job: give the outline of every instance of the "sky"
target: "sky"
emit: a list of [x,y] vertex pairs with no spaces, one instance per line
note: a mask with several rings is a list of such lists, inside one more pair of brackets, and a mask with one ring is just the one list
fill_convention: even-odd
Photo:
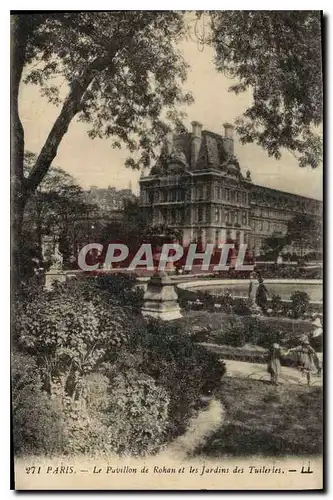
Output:
[[[184,86],[186,90],[190,90],[193,94],[195,102],[186,108],[187,114],[186,125],[191,129],[190,123],[194,120],[201,122],[204,129],[223,134],[223,123],[232,122],[246,110],[252,100],[250,90],[237,96],[227,90],[233,81],[216,71],[213,64],[213,50],[206,45],[201,52],[195,41],[187,40],[179,46],[190,67],[187,81]],[[87,125],[72,120],[68,131],[62,141],[53,164],[62,168],[71,174],[84,189],[93,185],[99,187],[114,186],[118,189],[132,187],[134,192],[138,194],[140,173],[126,168],[123,163],[129,155],[126,150],[113,150],[109,139],[90,139],[87,135]],[[269,158],[265,150],[253,144],[242,145],[235,136],[235,153],[239,160],[242,171],[250,170],[254,183],[322,200],[322,167],[314,170],[310,168],[300,168],[296,159],[288,151],[284,152],[280,160]],[[20,91],[20,114],[25,132],[25,148],[38,154],[60,110],[45,100],[35,86],[22,84]]]

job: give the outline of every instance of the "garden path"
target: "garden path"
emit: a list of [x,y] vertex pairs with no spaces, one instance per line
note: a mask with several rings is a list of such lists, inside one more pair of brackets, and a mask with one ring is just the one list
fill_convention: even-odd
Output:
[[[227,375],[231,377],[248,378],[259,380],[270,380],[270,376],[267,372],[267,366],[264,364],[254,363],[231,360],[225,360],[227,371]],[[280,384],[305,384],[306,382],[305,376],[295,368],[283,366],[281,367]],[[318,376],[314,371],[311,382],[311,386],[322,386],[322,376]],[[320,362],[322,357],[320,356]]]
[[223,423],[225,418],[225,411],[223,406],[219,400],[212,399],[208,402],[207,407],[192,418],[185,433],[174,440],[159,456],[165,455],[169,458],[175,457],[177,460],[181,460],[195,451],[198,446],[203,444],[212,434],[218,430]]

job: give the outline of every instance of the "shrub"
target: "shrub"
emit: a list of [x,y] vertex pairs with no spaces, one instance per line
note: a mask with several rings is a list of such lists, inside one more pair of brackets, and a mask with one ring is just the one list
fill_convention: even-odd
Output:
[[249,306],[245,299],[238,299],[236,300],[234,300],[233,311],[234,314],[243,316],[244,315],[250,315],[251,311]]
[[204,292],[200,292],[197,294],[197,298],[202,302],[203,306],[204,309],[207,310],[213,311],[214,309],[215,299],[213,295],[208,291],[202,291]]
[[268,324],[262,324],[260,329],[257,334],[256,342],[255,342],[258,346],[262,347],[267,348],[267,349],[271,347],[273,343],[280,343],[283,339],[283,335],[281,331],[279,330],[274,329],[270,328]]
[[222,312],[224,312],[228,314],[232,312],[233,310],[234,304],[234,300],[232,296],[230,294],[226,293],[227,294],[224,294],[218,298],[217,302],[221,304],[222,308]]
[[247,331],[243,321],[239,318],[229,318],[226,328],[222,336],[222,344],[229,345],[235,347],[242,347],[247,341]]
[[78,279],[71,279],[64,283],[55,282],[53,288],[58,294],[63,293],[66,295],[71,294],[81,299],[83,298],[87,301],[95,302],[103,300],[107,303],[110,301],[115,304],[120,305],[129,309],[133,312],[138,312],[141,307],[143,299],[143,290],[136,286],[136,280],[135,276],[129,275],[120,274],[93,276],[85,276]]
[[152,378],[132,368],[121,372],[113,369],[109,374],[109,378],[99,374],[90,375],[87,380],[88,386],[87,412],[86,419],[78,409],[69,408],[69,414],[71,418],[69,429],[70,440],[69,451],[75,454],[87,454],[94,456],[103,454],[134,455],[144,455],[157,452],[166,440],[168,421],[168,412],[169,398],[167,392],[161,387],[157,386]]
[[281,299],[281,296],[277,294],[273,294],[271,298],[271,303],[270,305],[273,311],[274,316],[275,315],[278,315],[283,308],[283,303]]
[[66,386],[66,392],[70,395],[75,397],[77,383],[81,377],[94,370],[104,359],[106,355],[115,356],[121,345],[126,343],[132,328],[130,315],[117,304],[109,300],[105,302],[103,294],[92,294],[88,286],[85,294],[80,295],[77,288],[70,286],[56,286],[54,291],[50,292],[42,291],[31,299],[21,301],[16,310],[14,321],[14,327],[17,345],[22,349],[35,356],[44,382],[44,387],[51,393],[52,381],[55,377],[62,377]]
[[246,341],[246,337],[245,330],[243,329],[239,329],[235,330],[227,330],[224,334],[223,339],[223,343],[234,347],[241,347],[245,345]]
[[142,330],[136,333],[132,349],[136,354],[140,369],[155,379],[156,383],[166,389],[170,397],[169,414],[169,425],[168,432],[169,438],[173,437],[184,432],[189,419],[203,394],[211,393],[219,384],[221,379],[225,372],[225,365],[219,361],[219,356],[208,352],[205,348],[194,343],[189,336],[184,335],[181,326],[170,324],[155,320],[150,320]]
[[14,451],[15,454],[37,454],[50,455],[58,452],[62,453],[67,444],[67,439],[64,421],[61,409],[54,400],[41,389],[42,383],[38,374],[36,362],[33,358],[27,355],[13,352],[11,366],[12,396],[12,419]]
[[294,291],[296,292],[292,293],[290,298],[292,303],[291,307],[292,313],[294,318],[298,318],[302,316],[308,311],[309,305],[309,297],[307,293],[299,291]]
[[168,424],[168,418],[169,396],[165,388],[158,386],[152,377],[131,369],[124,373],[118,373],[111,381],[111,385],[109,390],[108,407],[105,413],[104,420],[109,430],[108,434],[113,448],[119,454],[143,455],[157,452],[166,439]]

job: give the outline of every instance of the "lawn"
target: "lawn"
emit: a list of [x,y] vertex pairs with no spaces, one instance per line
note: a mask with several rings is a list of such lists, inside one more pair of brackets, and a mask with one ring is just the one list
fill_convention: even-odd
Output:
[[221,426],[195,454],[212,458],[227,456],[248,456],[255,455],[260,456],[309,455],[320,454],[322,449],[322,389],[318,387],[310,387],[294,385],[287,385],[275,387],[262,381],[225,377],[216,396],[222,402],[226,411],[226,418]]

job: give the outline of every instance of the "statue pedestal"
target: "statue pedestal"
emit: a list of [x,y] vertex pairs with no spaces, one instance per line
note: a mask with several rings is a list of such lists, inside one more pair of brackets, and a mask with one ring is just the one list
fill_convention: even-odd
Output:
[[59,269],[55,269],[51,268],[50,270],[45,273],[45,278],[44,287],[47,291],[52,289],[52,284],[57,281],[60,282],[65,282],[66,280],[66,276],[63,271]]
[[178,297],[174,285],[168,275],[153,275],[148,282],[147,289],[144,295],[144,304],[142,308],[142,315],[157,318],[164,320],[173,320],[182,317],[178,301]]

